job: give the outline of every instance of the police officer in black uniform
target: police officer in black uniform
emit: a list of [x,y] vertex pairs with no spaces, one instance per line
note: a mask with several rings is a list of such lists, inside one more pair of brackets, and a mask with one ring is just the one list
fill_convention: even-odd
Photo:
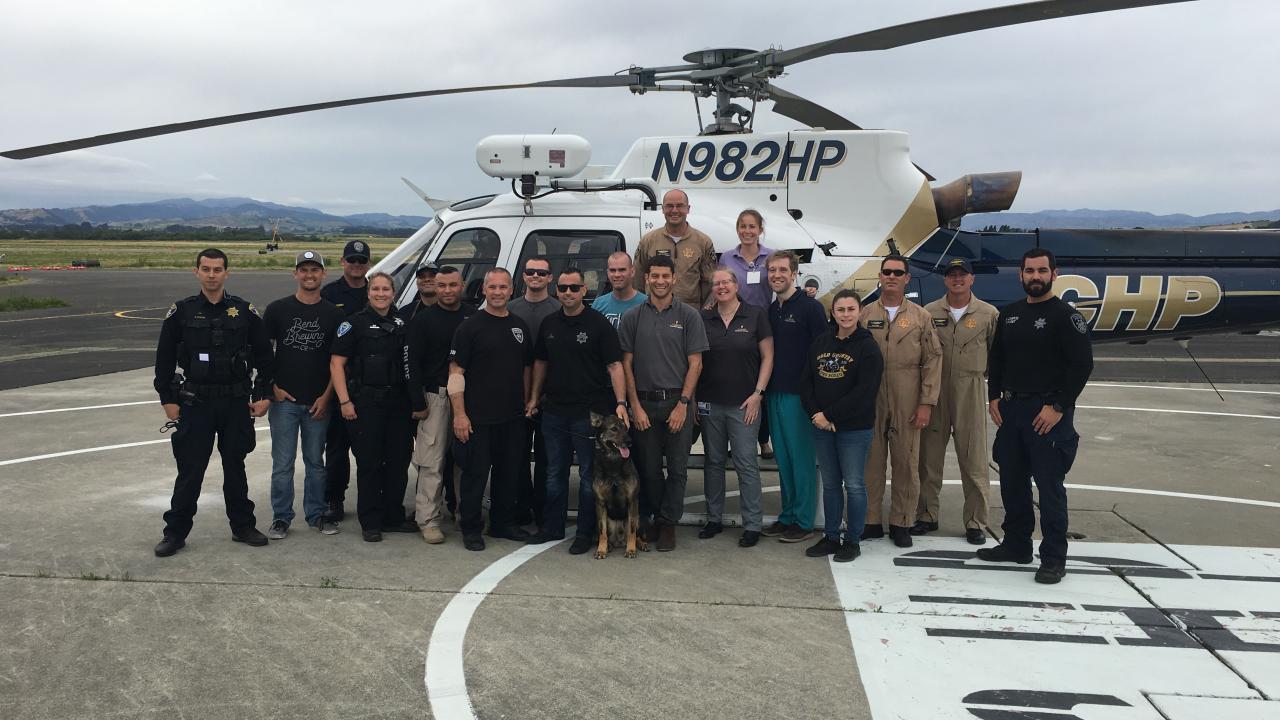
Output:
[[989,357],[989,413],[998,428],[993,448],[993,459],[998,463],[1001,493],[1005,513],[1003,542],[996,547],[977,550],[979,560],[1025,564],[1032,562],[1032,532],[1036,524],[1030,483],[1033,477],[1039,492],[1042,538],[1040,547],[1041,565],[1035,576],[1036,583],[1052,584],[1060,582],[1066,571],[1068,517],[1065,478],[1076,456],[1079,437],[1073,425],[1075,403],[1092,372],[1093,358],[1087,324],[1080,313],[1052,293],[1052,282],[1058,275],[1054,254],[1045,248],[1033,248],[1022,256],[1021,277],[1027,298],[1001,308]]
[[[352,240],[344,246],[341,262],[344,274],[321,289],[321,298],[337,306],[347,318],[364,309],[367,302],[367,283],[365,276],[371,260],[370,249],[364,241]],[[346,423],[332,421],[328,424],[325,450],[327,519],[336,522],[342,520],[345,514],[344,505],[345,494],[349,485],[350,471],[349,453],[351,449]]]
[[[197,502],[216,436],[223,469],[223,495],[234,541],[256,546],[266,545],[269,539],[255,528],[254,505],[248,496],[244,457],[256,447],[253,417],[262,417],[269,408],[273,378],[273,353],[265,327],[253,304],[223,292],[228,272],[228,257],[218,249],[205,249],[197,255],[195,272],[202,292],[172,304],[163,322],[156,356],[154,385],[170,423],[177,426],[170,440],[178,470],[163,538],[154,551],[158,557],[172,556],[184,546],[197,510]],[[180,365],[185,376],[176,373]]]
[[407,374],[406,326],[392,310],[394,280],[387,273],[376,273],[369,278],[368,306],[339,325],[332,348],[331,377],[342,415],[346,422],[357,464],[357,512],[365,542],[381,542],[383,532],[418,533],[418,524],[406,521],[403,502],[413,439],[412,411],[406,386]]

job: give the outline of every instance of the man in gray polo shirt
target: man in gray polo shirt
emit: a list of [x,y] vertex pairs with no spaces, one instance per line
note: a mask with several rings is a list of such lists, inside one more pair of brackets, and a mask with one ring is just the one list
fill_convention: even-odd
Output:
[[[651,525],[647,516],[642,516],[642,524],[648,526],[650,539],[656,539],[658,551],[670,551],[675,549],[675,526],[683,513],[688,458],[692,442],[693,411],[691,399],[701,371],[701,354],[709,348],[702,320],[697,311],[682,302],[673,302],[674,264],[670,257],[656,256],[649,261],[646,273],[650,294],[646,302],[626,312],[620,321],[619,334],[628,397],[635,426],[638,464],[644,471],[641,481],[641,491],[647,493],[655,516]],[[663,460],[667,463],[664,477]]]

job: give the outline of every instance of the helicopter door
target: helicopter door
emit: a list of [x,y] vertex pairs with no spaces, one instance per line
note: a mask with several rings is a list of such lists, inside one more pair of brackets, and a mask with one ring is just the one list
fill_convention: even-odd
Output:
[[438,266],[449,265],[459,268],[462,277],[463,287],[462,301],[476,307],[483,302],[483,275],[498,264],[503,250],[502,236],[512,237],[519,222],[519,218],[489,218],[466,223],[459,223],[444,229],[446,239],[440,252],[433,260]]
[[544,256],[550,261],[553,277],[567,266],[573,265],[583,270],[587,302],[610,290],[606,272],[608,256],[614,252],[628,250],[627,236],[635,237],[638,222],[633,218],[588,217],[584,218],[527,218],[519,230],[523,241],[513,272],[515,279],[514,293],[517,297],[525,291],[521,270],[529,257]]

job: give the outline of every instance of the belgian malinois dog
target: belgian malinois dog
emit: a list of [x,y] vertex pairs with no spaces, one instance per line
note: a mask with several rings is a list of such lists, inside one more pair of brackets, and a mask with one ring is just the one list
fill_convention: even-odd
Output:
[[599,540],[595,559],[605,559],[611,547],[625,547],[625,557],[634,558],[638,549],[648,551],[647,543],[639,537],[638,476],[630,458],[630,439],[626,425],[621,419],[613,415],[602,415],[591,413],[591,422],[595,431],[592,487],[595,495]]

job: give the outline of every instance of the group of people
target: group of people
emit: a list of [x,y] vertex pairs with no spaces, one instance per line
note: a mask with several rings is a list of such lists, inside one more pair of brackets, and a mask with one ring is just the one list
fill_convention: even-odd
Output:
[[[732,457],[740,500],[742,548],[771,536],[789,544],[814,540],[805,555],[851,562],[863,541],[885,537],[884,492],[891,471],[887,534],[900,548],[937,529],[946,444],[954,438],[964,492],[963,519],[969,543],[984,545],[987,508],[986,412],[998,427],[993,454],[1000,467],[1005,536],[1001,545],[977,551],[984,561],[1031,562],[1032,476],[1039,489],[1044,539],[1037,582],[1058,582],[1065,571],[1067,515],[1064,482],[1079,440],[1072,425],[1074,403],[1093,367],[1087,327],[1079,313],[1051,293],[1056,261],[1047,249],[1029,250],[1020,269],[1027,298],[998,311],[973,295],[973,267],[960,257],[945,265],[946,294],[923,308],[907,299],[909,260],[892,254],[880,262],[878,298],[867,305],[853,289],[836,289],[828,310],[796,284],[800,257],[763,246],[764,217],[744,209],[735,223],[740,244],[717,258],[712,239],[689,225],[689,195],[674,189],[663,197],[664,226],[642,236],[633,256],[619,251],[606,260],[610,290],[588,306],[585,272],[534,255],[519,268],[525,290],[516,298],[511,272],[495,267],[485,274],[480,308],[462,303],[462,274],[452,265],[419,267],[416,300],[397,310],[393,277],[368,271],[369,247],[356,240],[343,248],[343,276],[324,286],[325,260],[313,250],[296,256],[297,293],[272,303],[260,318],[255,306],[224,292],[228,258],[213,248],[199,253],[196,270],[202,292],[172,305],[162,328],[154,382],[171,424],[178,475],[158,556],[172,555],[184,546],[216,434],[224,471],[224,495],[234,540],[255,546],[286,537],[293,521],[293,472],[299,437],[304,455],[304,520],[322,534],[336,534],[345,515],[349,447],[356,459],[357,515],[363,540],[378,543],[386,532],[420,533],[427,544],[446,542],[444,511],[454,514],[466,549],[484,550],[482,500],[489,487],[488,535],[536,544],[565,538],[570,469],[577,456],[580,508],[592,508],[592,415],[615,415],[629,426],[640,491],[641,531],[659,552],[675,550],[692,443],[703,437],[706,519],[697,537],[711,539],[725,528],[726,468]],[[256,530],[243,461],[254,445],[253,418],[270,413],[273,521],[266,536]],[[782,497],[778,521],[764,527],[759,458],[775,453]],[[580,511],[569,553],[583,554],[595,545],[595,514]]]

